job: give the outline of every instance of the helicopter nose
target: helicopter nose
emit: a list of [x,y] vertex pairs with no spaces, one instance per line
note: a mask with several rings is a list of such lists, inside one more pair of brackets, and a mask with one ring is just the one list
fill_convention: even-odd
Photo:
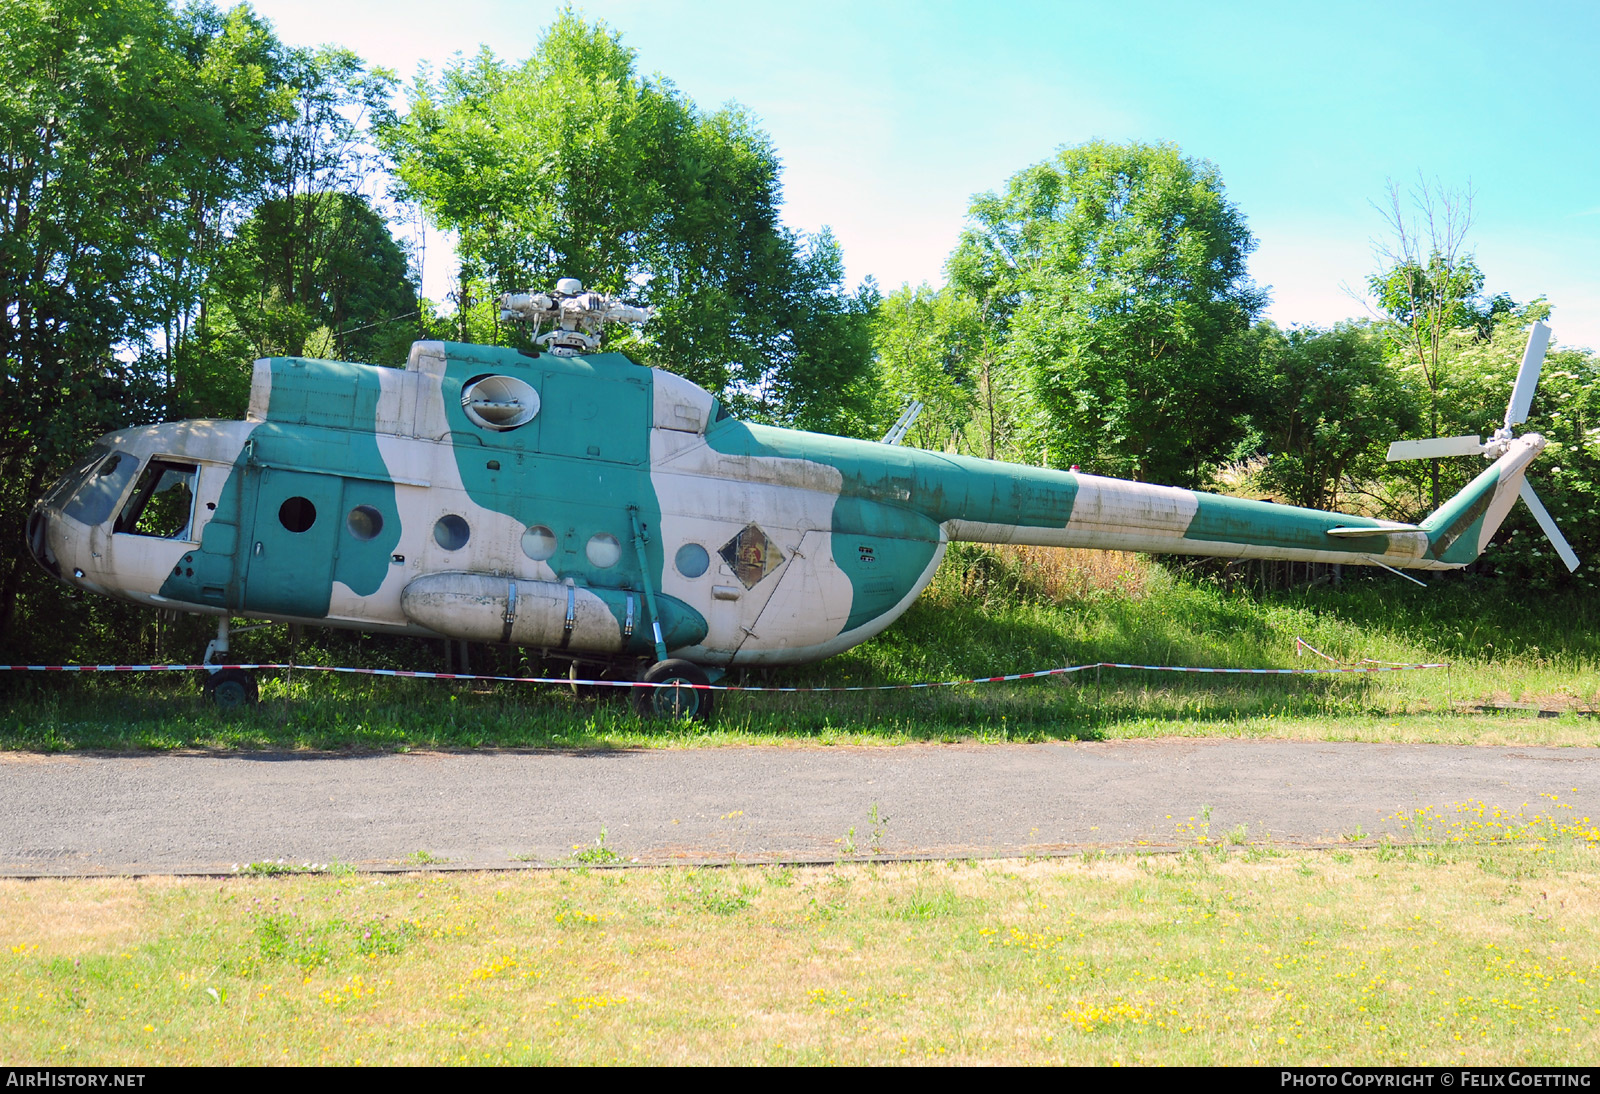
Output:
[[27,546],[31,554],[42,567],[53,576],[59,579],[61,575],[59,565],[50,549],[48,540],[49,516],[44,507],[40,506],[33,511],[28,520],[26,527]]

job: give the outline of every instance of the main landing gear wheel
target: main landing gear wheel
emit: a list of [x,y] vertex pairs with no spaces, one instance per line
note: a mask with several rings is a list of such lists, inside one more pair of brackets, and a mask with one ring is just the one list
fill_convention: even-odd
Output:
[[647,718],[709,720],[712,710],[714,692],[706,689],[710,681],[706,673],[691,662],[680,659],[668,659],[652,666],[642,677],[643,683],[660,684],[679,683],[682,687],[652,687],[635,689],[635,709],[640,716]]
[[230,711],[254,706],[258,701],[259,695],[257,683],[253,673],[243,669],[224,669],[209,674],[203,683],[203,693],[219,710]]

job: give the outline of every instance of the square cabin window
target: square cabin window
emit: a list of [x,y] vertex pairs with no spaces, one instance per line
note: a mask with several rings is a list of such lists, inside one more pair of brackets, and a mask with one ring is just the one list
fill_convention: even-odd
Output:
[[133,493],[118,518],[115,527],[116,532],[167,539],[189,540],[192,525],[198,465],[167,460],[157,458],[150,461],[141,474]]

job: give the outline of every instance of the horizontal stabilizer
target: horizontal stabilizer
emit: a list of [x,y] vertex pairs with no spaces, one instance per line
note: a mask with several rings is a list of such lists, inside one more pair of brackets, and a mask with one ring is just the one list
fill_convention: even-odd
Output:
[[881,443],[892,445],[899,445],[924,408],[925,404],[919,400],[912,400],[894,424],[882,439]]
[[1343,538],[1365,537],[1418,531],[1423,530],[1417,525],[1396,523],[1383,526],[1369,527],[1341,526],[1326,530],[1327,535]]
[[1484,445],[1478,436],[1460,436],[1456,437],[1391,442],[1386,459],[1391,462],[1403,460],[1440,458],[1452,456],[1478,454],[1482,453]]

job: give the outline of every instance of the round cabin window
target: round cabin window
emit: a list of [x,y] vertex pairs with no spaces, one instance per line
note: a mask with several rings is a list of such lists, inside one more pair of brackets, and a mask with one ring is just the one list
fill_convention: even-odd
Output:
[[536,561],[546,561],[555,554],[558,544],[555,534],[550,528],[540,525],[532,525],[526,529],[521,540],[522,550],[529,559]]
[[466,545],[470,537],[470,530],[466,521],[458,515],[450,514],[442,517],[437,521],[434,530],[434,537],[437,544],[448,551],[458,550]]
[[696,543],[687,543],[680,547],[675,556],[675,566],[685,578],[697,578],[705,573],[709,566],[709,554],[705,547]]
[[382,514],[372,506],[362,505],[351,510],[347,518],[347,527],[352,536],[359,540],[370,541],[380,534],[384,524]]
[[621,553],[620,544],[616,537],[606,533],[599,533],[590,538],[586,546],[586,555],[591,564],[598,568],[610,568],[619,561]]
[[306,497],[296,496],[285,500],[280,507],[278,515],[281,525],[292,533],[303,533],[312,527],[316,519],[316,510],[314,504]]

